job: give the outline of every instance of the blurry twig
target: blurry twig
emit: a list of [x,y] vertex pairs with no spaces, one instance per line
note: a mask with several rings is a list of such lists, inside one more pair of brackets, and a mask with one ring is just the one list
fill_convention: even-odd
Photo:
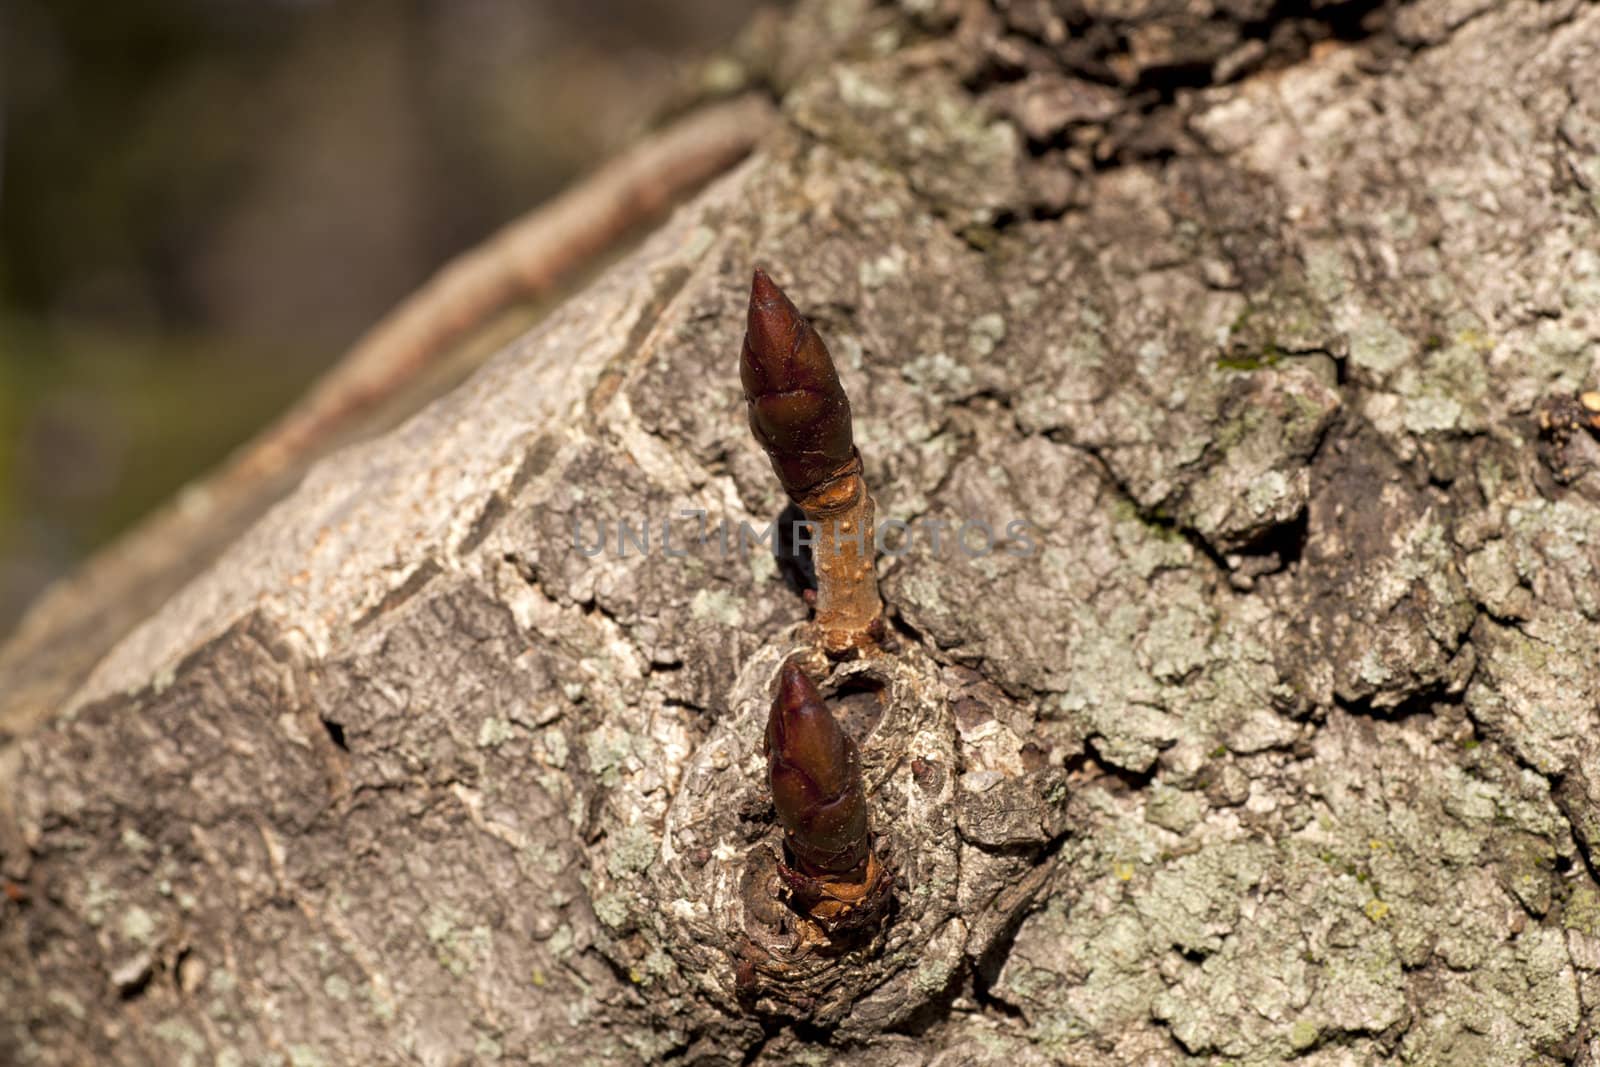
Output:
[[229,476],[269,476],[286,468],[355,415],[371,408],[448,351],[453,343],[509,305],[547,292],[639,224],[743,157],[771,122],[771,105],[752,94],[694,112],[605,165],[590,178],[508,226],[481,245],[452,261],[362,337],[349,353],[282,418],[242,450],[227,472]]
[[242,450],[229,473],[234,476],[269,476],[289,466],[351,418],[388,397],[451,349],[452,344],[511,304],[548,292],[639,224],[741,159],[772,120],[771,104],[754,94],[698,110],[603,166],[594,175],[443,267],[425,285],[376,324],[289,412]]
[[211,561],[288,488],[311,461],[351,435],[363,420],[448,358],[456,344],[512,304],[547,294],[615,245],[620,239],[744,157],[773,123],[773,109],[764,97],[752,94],[696,110],[630,149],[560,196],[510,224],[478,247],[453,260],[376,325],[285,414],[221,465],[49,589],[28,611],[11,640],[0,651],[0,746],[53,712],[116,641]]

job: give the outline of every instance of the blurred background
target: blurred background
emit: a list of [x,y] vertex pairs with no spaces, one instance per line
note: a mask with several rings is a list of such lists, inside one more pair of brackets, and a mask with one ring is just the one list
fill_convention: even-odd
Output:
[[755,0],[143,0],[9,0],[0,7],[0,640],[39,590],[260,429],[371,324],[437,268],[637,138],[674,98],[687,98],[756,7]]

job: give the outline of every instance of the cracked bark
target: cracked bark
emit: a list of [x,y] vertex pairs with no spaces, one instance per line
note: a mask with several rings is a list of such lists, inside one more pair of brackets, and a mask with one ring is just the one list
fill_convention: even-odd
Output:
[[[544,1063],[564,1060],[939,1063],[1592,1063],[1600,1053],[1590,1022],[1600,1001],[1600,591],[1600,464],[1583,435],[1553,452],[1537,440],[1539,403],[1593,385],[1600,365],[1600,6],[1572,1],[1335,5],[1315,19],[1251,5],[1012,3],[801,4],[786,32],[842,59],[779,69],[785,124],[761,152],[471,380],[392,434],[329,458],[212,569],[117,646],[51,722],[8,746],[0,816],[0,1059],[24,1063]],[[761,888],[778,831],[761,788],[760,740],[772,677],[799,644],[800,606],[765,549],[722,557],[714,523],[764,525],[784,504],[764,458],[747,440],[735,367],[748,267],[778,263],[839,360],[881,516],[951,523],[936,554],[925,532],[880,567],[898,646],[883,658],[812,667],[860,749],[900,908],[869,951],[739,981],[746,935],[784,921]],[[1028,520],[1038,554],[967,557],[953,535],[966,519]],[[618,522],[649,519],[652,552],[618,551]],[[599,556],[574,550],[573,521],[608,531]]]

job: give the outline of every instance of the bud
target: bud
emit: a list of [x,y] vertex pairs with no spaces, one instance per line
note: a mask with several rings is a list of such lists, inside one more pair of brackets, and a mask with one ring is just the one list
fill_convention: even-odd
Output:
[[805,873],[815,876],[839,876],[854,873],[866,862],[869,850],[867,810],[856,744],[839,727],[812,681],[799,666],[792,662],[784,664],[764,738],[774,804],[791,853]]
[[752,432],[766,452],[787,494],[797,501],[850,465],[854,455],[850,406],[829,353],[817,332],[759,266],[754,273],[741,356],[741,375]]

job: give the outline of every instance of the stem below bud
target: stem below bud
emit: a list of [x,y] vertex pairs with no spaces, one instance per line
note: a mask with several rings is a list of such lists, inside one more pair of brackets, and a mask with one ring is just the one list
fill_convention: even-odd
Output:
[[856,456],[848,473],[797,502],[815,526],[813,554],[818,583],[816,617],[825,651],[834,656],[875,640],[882,625],[882,603],[878,590],[875,571],[875,505],[860,474],[860,459]]

